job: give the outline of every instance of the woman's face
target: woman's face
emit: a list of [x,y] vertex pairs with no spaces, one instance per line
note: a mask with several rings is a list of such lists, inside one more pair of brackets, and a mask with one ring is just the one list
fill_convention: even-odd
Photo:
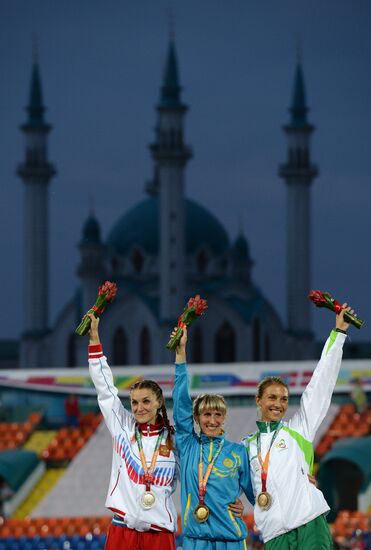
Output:
[[286,387],[280,384],[271,384],[265,388],[261,398],[256,397],[256,403],[261,412],[261,420],[266,421],[280,421],[286,413],[288,406],[288,391]]
[[219,411],[214,409],[204,410],[199,416],[196,420],[200,426],[201,432],[210,437],[215,436],[221,435],[223,430],[223,426],[225,419],[225,415]]
[[158,412],[162,405],[157,399],[155,393],[150,389],[136,389],[131,391],[131,408],[136,421],[141,424],[155,424]]

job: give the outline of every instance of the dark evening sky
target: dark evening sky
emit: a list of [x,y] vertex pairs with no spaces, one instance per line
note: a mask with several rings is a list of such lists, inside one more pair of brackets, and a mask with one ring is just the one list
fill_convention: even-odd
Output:
[[[157,102],[169,36],[169,10],[174,11],[176,42],[183,98],[190,108],[186,120],[186,137],[195,154],[186,171],[186,194],[209,208],[217,216],[234,239],[242,223],[255,263],[253,278],[276,308],[285,316],[285,184],[277,175],[278,166],[286,158],[286,140],[281,128],[288,118],[298,41],[301,45],[310,121],[316,126],[312,141],[312,158],[321,170],[312,187],[312,287],[331,291],[339,301],[347,298],[368,323],[360,333],[352,332],[352,339],[370,339],[371,313],[371,269],[369,240],[371,235],[371,70],[371,4],[369,0],[285,0],[277,1],[241,0],[136,1],[118,0],[2,0],[0,10],[0,66],[2,74],[0,90],[0,198],[2,209],[0,238],[1,268],[0,274],[2,319],[0,338],[16,338],[22,330],[22,227],[23,185],[14,171],[25,154],[19,125],[25,121],[32,61],[33,36],[37,36],[46,118],[53,126],[49,142],[49,159],[57,165],[58,174],[50,184],[50,240],[51,322],[77,287],[78,240],[93,199],[104,238],[118,217],[144,197],[144,185],[153,172],[148,146],[152,140]],[[313,309],[313,326],[320,339],[331,325],[330,313]]]

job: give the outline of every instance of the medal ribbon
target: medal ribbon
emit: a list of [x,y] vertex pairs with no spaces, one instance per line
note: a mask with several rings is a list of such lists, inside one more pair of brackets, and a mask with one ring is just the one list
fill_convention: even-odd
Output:
[[146,487],[146,491],[150,491],[152,480],[153,482],[153,473],[158,456],[161,443],[163,436],[163,431],[160,432],[158,436],[153,454],[151,461],[150,468],[148,469],[146,460],[143,448],[142,437],[140,431],[136,425],[135,432],[135,436],[138,446],[140,457],[141,462],[144,472],[144,479]]
[[204,477],[203,474],[203,446],[200,438],[200,449],[198,471],[199,498],[199,502],[202,506],[204,503],[204,499],[206,492],[206,485],[215,462],[221,451],[225,440],[222,440],[214,456],[208,466]]
[[279,424],[274,433],[271,439],[270,445],[263,462],[261,454],[261,442],[260,433],[258,430],[257,437],[257,443],[258,459],[262,470],[261,473],[262,488],[262,492],[266,492],[266,486],[268,471],[270,451],[275,440],[281,427],[281,424]]

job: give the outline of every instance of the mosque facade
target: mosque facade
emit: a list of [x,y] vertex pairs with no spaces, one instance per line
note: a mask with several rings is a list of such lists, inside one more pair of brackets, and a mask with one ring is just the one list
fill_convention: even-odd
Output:
[[287,326],[254,280],[252,259],[248,241],[242,233],[232,241],[222,223],[207,208],[186,196],[186,165],[192,157],[192,148],[187,142],[184,130],[187,107],[182,100],[175,44],[170,40],[156,115],[155,135],[149,150],[153,161],[153,175],[146,187],[146,197],[116,221],[103,241],[97,217],[91,212],[83,227],[79,243],[78,290],[64,306],[51,327],[48,316],[49,278],[48,242],[49,228],[48,190],[56,170],[48,158],[48,137],[51,127],[45,120],[40,75],[37,61],[33,64],[27,122],[21,127],[25,138],[25,156],[17,171],[24,186],[24,264],[25,326],[21,337],[19,365],[23,368],[84,366],[86,362],[86,339],[74,334],[74,329],[83,315],[95,301],[98,286],[106,280],[115,280],[120,290],[99,328],[105,351],[112,365],[144,365],[168,363],[174,359],[165,346],[170,332],[189,297],[199,294],[208,300],[209,312],[190,330],[189,361],[196,363],[220,363],[312,358],[316,352],[310,325],[310,306],[306,297],[310,286],[310,186],[318,171],[310,159],[310,136],[314,128],[308,123],[303,75],[300,63],[296,66],[290,121],[284,128],[287,138],[287,159],[278,169],[286,185],[287,203]]

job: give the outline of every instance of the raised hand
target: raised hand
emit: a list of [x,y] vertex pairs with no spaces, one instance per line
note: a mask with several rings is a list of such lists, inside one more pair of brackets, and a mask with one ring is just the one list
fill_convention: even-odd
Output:
[[[186,362],[186,354],[187,332],[187,325],[182,328],[183,333],[178,345],[176,349],[176,355],[175,362],[177,363],[181,363]],[[171,337],[175,336],[175,335],[177,331],[178,327],[174,327],[174,328],[171,334]]]
[[89,345],[95,345],[100,344],[99,332],[98,327],[100,319],[95,317],[94,313],[89,313],[86,315],[90,318],[91,322],[90,327],[88,334],[89,338]]
[[357,315],[355,314],[353,309],[346,303],[345,303],[341,305],[343,309],[342,309],[339,314],[336,315],[336,328],[343,331],[347,331],[349,327],[350,323],[344,319],[344,315],[347,311],[356,317]]

